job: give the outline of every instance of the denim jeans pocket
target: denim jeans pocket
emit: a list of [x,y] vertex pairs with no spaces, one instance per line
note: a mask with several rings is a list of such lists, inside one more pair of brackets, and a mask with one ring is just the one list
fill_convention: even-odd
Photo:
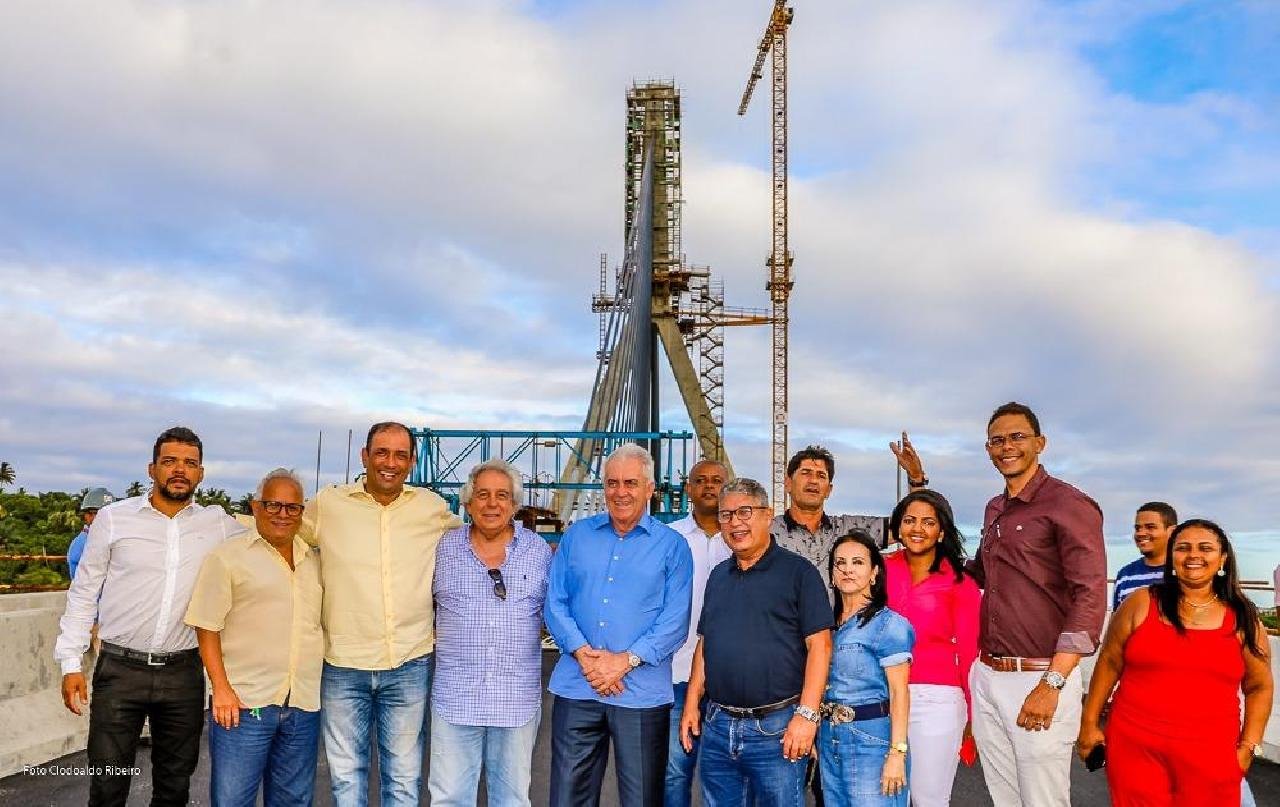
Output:
[[756,728],[760,735],[781,737],[785,732],[794,713],[794,707],[789,706],[755,720]]

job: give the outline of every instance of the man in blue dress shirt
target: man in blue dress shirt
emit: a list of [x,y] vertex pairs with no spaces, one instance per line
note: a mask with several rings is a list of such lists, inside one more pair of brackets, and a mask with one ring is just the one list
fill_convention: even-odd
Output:
[[610,742],[613,746],[621,807],[661,806],[668,749],[669,712],[673,703],[671,657],[685,640],[690,617],[693,564],[688,544],[678,533],[646,514],[654,488],[654,470],[651,456],[638,445],[624,444],[608,457],[604,464],[606,513],[577,521],[565,532],[551,566],[545,609],[547,626],[562,653],[548,686],[553,695],[550,803],[553,807],[598,805]]

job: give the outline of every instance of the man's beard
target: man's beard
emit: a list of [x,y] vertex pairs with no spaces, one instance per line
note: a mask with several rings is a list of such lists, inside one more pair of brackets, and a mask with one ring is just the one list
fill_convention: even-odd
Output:
[[184,491],[176,491],[167,485],[157,485],[157,492],[164,498],[170,501],[178,503],[183,503],[189,501],[194,494],[195,488],[189,484]]

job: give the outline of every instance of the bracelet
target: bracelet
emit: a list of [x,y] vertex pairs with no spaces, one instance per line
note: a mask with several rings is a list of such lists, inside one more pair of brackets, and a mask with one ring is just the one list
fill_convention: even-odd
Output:
[[1249,748],[1250,753],[1256,756],[1261,743],[1256,743],[1248,741],[1242,738],[1237,744],[1237,748],[1244,746]]
[[920,479],[919,481],[908,479],[909,487],[918,488],[927,487],[929,483],[929,478],[926,476]]

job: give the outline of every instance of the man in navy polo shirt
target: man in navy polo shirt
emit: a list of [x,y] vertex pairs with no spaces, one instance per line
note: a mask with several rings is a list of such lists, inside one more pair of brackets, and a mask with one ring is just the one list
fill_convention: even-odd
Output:
[[[766,491],[756,480],[737,479],[725,485],[720,497],[719,523],[733,557],[717,566],[708,579],[699,627],[700,638],[695,654],[681,725],[682,745],[691,750],[694,735],[702,736],[699,757],[703,798],[708,807],[743,804],[749,790],[760,805],[803,806],[806,762],[813,746],[832,652],[833,607],[818,571],[808,560],[780,547],[770,535],[771,512]],[[708,699],[705,721],[700,720],[698,704],[704,693]]]

